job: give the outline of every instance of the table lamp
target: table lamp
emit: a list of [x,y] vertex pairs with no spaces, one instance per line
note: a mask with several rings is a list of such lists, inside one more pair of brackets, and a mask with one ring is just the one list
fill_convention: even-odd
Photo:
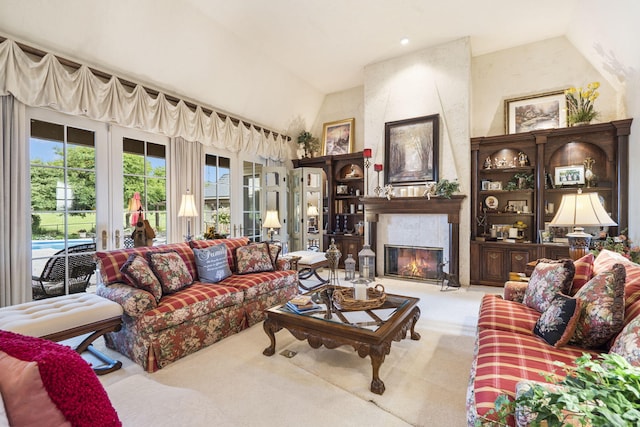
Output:
[[267,210],[265,219],[263,223],[263,228],[268,228],[269,241],[273,243],[273,236],[275,228],[281,228],[281,224],[278,217],[278,210]]
[[179,211],[178,216],[181,217],[187,217],[187,230],[186,241],[191,241],[192,237],[190,230],[190,219],[193,217],[198,217],[198,212],[196,208],[195,202],[194,195],[189,193],[187,189],[187,194],[183,194]]
[[316,218],[319,214],[318,208],[314,205],[310,204],[309,203],[307,211],[307,215],[309,219],[308,228],[310,232],[312,228],[315,232],[316,226]]
[[616,226],[617,224],[606,212],[599,198],[598,194],[594,192],[583,193],[580,188],[576,194],[567,194],[563,195],[560,206],[555,216],[550,223],[551,226],[560,226],[573,227],[573,232],[567,234],[570,247],[569,252],[571,259],[576,260],[588,253],[590,243],[592,236],[584,231],[584,226]]

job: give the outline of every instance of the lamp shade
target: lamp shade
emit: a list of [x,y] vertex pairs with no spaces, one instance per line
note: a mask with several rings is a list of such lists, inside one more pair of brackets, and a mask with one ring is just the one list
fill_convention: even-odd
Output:
[[318,208],[315,205],[309,204],[307,211],[307,216],[318,216],[319,214]]
[[607,213],[599,199],[598,194],[594,192],[586,193],[579,192],[575,194],[567,194],[563,195],[560,206],[555,216],[549,224],[555,226],[616,226],[617,224]]
[[275,210],[267,210],[265,219],[263,223],[263,228],[281,228],[281,224],[280,224],[278,216],[278,212]]
[[183,194],[179,211],[178,216],[181,217],[198,217],[198,212],[196,208],[194,196],[193,194]]

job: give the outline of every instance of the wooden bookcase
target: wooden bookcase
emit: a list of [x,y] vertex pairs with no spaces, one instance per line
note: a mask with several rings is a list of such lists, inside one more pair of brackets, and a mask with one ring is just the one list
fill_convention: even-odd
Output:
[[[347,254],[351,253],[358,264],[358,254],[364,243],[364,205],[361,199],[364,195],[364,159],[361,152],[347,154],[326,156],[293,160],[294,168],[306,167],[323,168],[325,175],[323,202],[323,220],[324,228],[322,234],[324,251],[328,248],[333,238],[342,255],[339,266],[343,268]],[[375,237],[371,236],[371,246],[375,247]],[[357,225],[362,224],[361,231]]]
[[[579,186],[585,192],[597,192],[607,211],[619,225],[608,230],[611,236],[628,227],[628,202],[629,182],[628,175],[629,137],[632,118],[605,123],[487,137],[471,138],[471,261],[470,278],[472,284],[478,284],[502,286],[509,276],[509,272],[523,272],[527,262],[543,257],[554,259],[569,256],[566,243],[541,243],[539,233],[552,218],[559,207],[562,195],[576,192]],[[591,171],[597,178],[590,183],[572,185],[571,180],[556,183],[556,173],[570,166],[584,167],[584,161],[592,158]],[[519,222],[527,227],[514,239],[493,239],[490,229],[491,225],[502,225],[504,230]],[[555,230],[558,236],[566,234],[564,230]]]

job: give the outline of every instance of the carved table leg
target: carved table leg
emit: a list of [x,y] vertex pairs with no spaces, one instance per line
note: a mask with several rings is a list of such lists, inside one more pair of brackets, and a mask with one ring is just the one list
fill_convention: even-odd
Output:
[[385,392],[385,386],[383,381],[379,377],[379,371],[380,367],[384,361],[385,357],[385,353],[384,346],[378,346],[374,347],[371,347],[369,356],[371,357],[372,371],[373,376],[370,389],[374,393],[381,395]]
[[414,330],[417,323],[420,317],[421,313],[419,307],[415,307],[412,311],[412,322],[410,331],[411,333],[410,335],[412,340],[420,340],[421,337],[419,333]]
[[272,356],[275,352],[275,347],[276,343],[275,338],[275,332],[279,331],[281,328],[278,324],[271,319],[267,318],[263,323],[263,329],[270,339],[271,345],[264,349],[263,354],[267,356]]

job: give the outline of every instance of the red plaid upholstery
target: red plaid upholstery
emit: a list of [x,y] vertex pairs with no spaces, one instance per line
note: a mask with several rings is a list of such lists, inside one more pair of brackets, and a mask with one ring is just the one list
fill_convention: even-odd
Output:
[[297,274],[291,270],[279,271],[254,273],[243,275],[233,275],[223,280],[219,284],[232,287],[244,291],[246,300],[254,299],[259,295],[265,294],[281,287],[285,287],[285,284],[297,280]]
[[478,324],[478,329],[494,329],[515,332],[526,335],[533,335],[533,330],[535,325],[541,314],[537,311],[520,303],[505,300],[498,295],[490,294],[485,294],[482,299]]
[[[555,360],[568,364],[572,364],[574,359],[589,351],[578,347],[565,347],[558,349],[551,346],[539,338],[510,332],[495,330],[480,330],[479,334],[477,363],[473,385],[475,397],[475,407],[478,414],[482,416],[490,409],[494,407],[494,402],[497,396],[504,392],[514,398],[517,383],[522,380],[545,381],[540,372],[548,374],[556,373],[563,376],[563,371],[553,364]],[[596,351],[590,354],[597,355]]]
[[223,308],[241,304],[244,299],[243,293],[232,287],[197,282],[192,285],[174,294],[164,296],[156,308],[145,313],[139,323],[139,327],[154,331],[159,331],[182,324],[192,319],[207,315]]
[[236,273],[237,271],[235,264],[235,249],[242,246],[246,246],[249,242],[249,237],[241,237],[239,238],[218,239],[210,240],[196,240],[190,241],[190,245],[192,248],[203,249],[215,245],[222,243],[226,244],[227,250],[227,258],[230,268],[233,273]]
[[571,295],[575,295],[575,293],[587,283],[593,277],[593,273],[595,257],[592,253],[588,253],[574,262],[575,272],[570,293]]

